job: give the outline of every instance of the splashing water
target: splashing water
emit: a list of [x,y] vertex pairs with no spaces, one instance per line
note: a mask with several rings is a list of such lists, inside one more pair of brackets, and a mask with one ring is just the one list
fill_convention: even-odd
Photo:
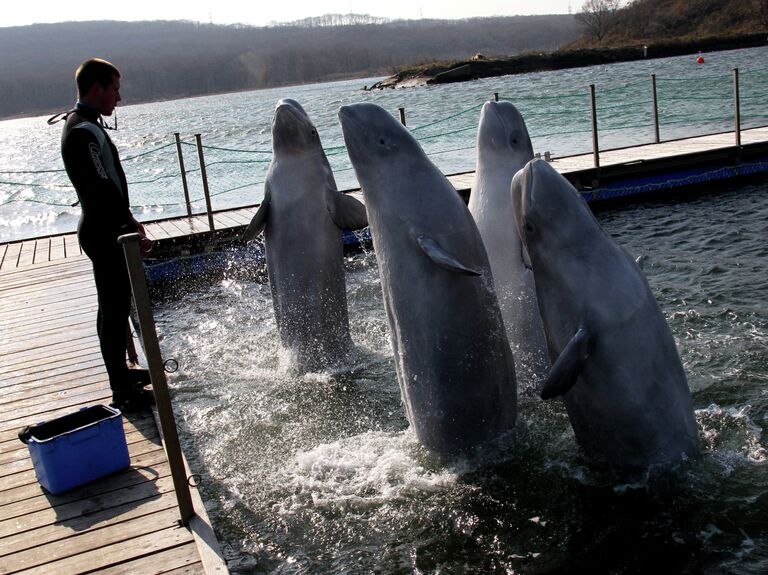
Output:
[[409,430],[401,405],[374,253],[360,253],[346,260],[349,312],[357,354],[346,368],[331,374],[294,375],[280,349],[268,286],[241,273],[255,262],[232,264],[223,282],[202,283],[178,299],[163,303],[157,314],[165,355],[179,359],[183,369],[170,380],[183,440],[194,471],[204,474],[203,494],[233,573],[546,573],[595,572],[764,573],[768,568],[768,385],[768,315],[764,301],[768,290],[768,183],[673,202],[651,202],[600,211],[597,219],[633,256],[645,256],[645,272],[676,339],[693,394],[703,454],[672,468],[652,468],[636,477],[617,476],[588,467],[578,449],[561,401],[541,402],[530,389],[521,389],[517,431],[470,460],[445,465],[421,447]]

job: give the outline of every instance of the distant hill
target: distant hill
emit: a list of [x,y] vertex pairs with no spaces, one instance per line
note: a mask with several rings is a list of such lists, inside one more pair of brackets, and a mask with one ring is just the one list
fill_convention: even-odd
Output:
[[[553,50],[578,38],[581,29],[572,15],[549,15],[467,19],[458,21],[428,20],[366,23],[366,18],[335,18],[331,16],[286,25],[263,27],[207,25],[182,21],[126,22],[76,22],[0,28],[0,68],[4,76],[0,88],[0,118],[54,112],[69,108],[75,100],[74,71],[83,60],[97,55],[115,63],[126,76],[122,93],[126,104],[347,78],[387,75],[398,66],[471,56],[479,52],[491,56],[510,55],[527,51]],[[334,22],[352,23],[338,26]]]
[[464,81],[479,78],[592,65],[695,53],[702,50],[711,51],[768,45],[768,0],[593,0],[588,4],[594,8],[592,13],[581,11],[574,17],[579,24],[581,34],[579,38],[550,52],[535,51],[498,58],[464,58],[433,62],[416,66],[402,66],[395,74],[375,84],[373,88],[383,88]]
[[768,0],[634,0],[625,7],[617,11],[608,24],[607,32],[600,43],[586,34],[573,45],[578,47],[611,46],[622,46],[630,44],[644,44],[674,40],[691,40],[715,37],[731,37],[768,31]]

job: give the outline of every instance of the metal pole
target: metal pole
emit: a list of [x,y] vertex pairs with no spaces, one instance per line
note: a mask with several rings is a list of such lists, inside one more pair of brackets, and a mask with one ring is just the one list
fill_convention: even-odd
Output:
[[600,168],[599,159],[599,149],[598,136],[597,117],[596,106],[595,87],[594,83],[589,85],[590,94],[592,129],[594,164],[596,168]]
[[739,72],[738,68],[734,68],[733,72],[734,76],[734,89],[735,111],[735,140],[736,146],[741,146],[740,117],[740,105],[739,82]]
[[398,107],[400,118],[401,124],[405,126],[406,124],[405,108],[404,107],[400,107],[399,109]]
[[188,217],[192,217],[192,213],[188,185],[183,157],[182,149],[181,145],[180,134],[177,132],[174,133],[176,144],[178,158],[182,181],[186,205]]
[[196,140],[200,166],[205,199],[208,219],[210,231],[214,231],[215,227],[213,217],[209,190],[203,150],[200,133],[195,135]]
[[658,112],[657,87],[656,76],[657,75],[653,74],[651,75],[652,81],[653,113],[654,123],[655,143],[660,143],[659,117]]
[[187,526],[190,520],[195,515],[176,427],[155,326],[150,304],[145,275],[139,247],[140,234],[134,233],[117,238],[123,247],[128,267],[134,302],[136,307],[158,414],[166,453],[171,470],[174,487],[176,493],[182,525]]

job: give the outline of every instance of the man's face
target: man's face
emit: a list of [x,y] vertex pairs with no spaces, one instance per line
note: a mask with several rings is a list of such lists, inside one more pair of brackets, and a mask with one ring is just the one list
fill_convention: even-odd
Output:
[[120,78],[114,75],[112,83],[105,87],[98,83],[94,85],[95,94],[94,103],[101,114],[105,116],[111,116],[118,102],[121,102],[120,89]]

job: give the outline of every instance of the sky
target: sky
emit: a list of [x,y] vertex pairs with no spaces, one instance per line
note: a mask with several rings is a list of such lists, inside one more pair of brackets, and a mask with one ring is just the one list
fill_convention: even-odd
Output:
[[285,22],[332,13],[355,13],[395,19],[443,18],[454,19],[500,15],[563,14],[579,12],[583,0],[405,0],[270,0],[257,2],[253,0],[117,0],[102,2],[12,0],[4,2],[0,15],[0,27],[21,26],[37,23],[50,23],[77,20],[116,20],[125,21],[148,20],[183,20],[219,24],[243,24],[263,26],[273,22]]

